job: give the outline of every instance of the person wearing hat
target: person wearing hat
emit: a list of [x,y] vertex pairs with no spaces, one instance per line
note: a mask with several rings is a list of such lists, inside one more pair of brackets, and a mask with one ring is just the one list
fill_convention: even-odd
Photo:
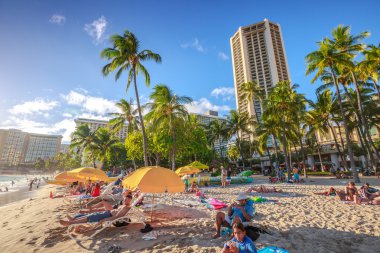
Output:
[[216,216],[215,226],[216,230],[216,234],[214,234],[213,238],[217,238],[220,237],[220,231],[222,226],[227,227],[232,227],[232,225],[238,222],[246,222],[251,220],[254,214],[254,202],[248,199],[248,196],[244,193],[240,193],[237,197],[235,202],[228,206],[226,215],[224,212],[218,212]]

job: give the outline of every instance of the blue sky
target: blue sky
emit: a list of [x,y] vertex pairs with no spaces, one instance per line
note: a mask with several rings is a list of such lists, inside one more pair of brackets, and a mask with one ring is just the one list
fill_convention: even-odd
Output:
[[110,34],[121,33],[126,29],[131,31],[141,40],[141,49],[150,49],[160,54],[163,60],[161,64],[146,63],[151,76],[151,88],[145,87],[143,80],[138,80],[142,101],[146,101],[155,84],[164,83],[171,87],[177,94],[191,96],[195,102],[188,108],[194,112],[203,112],[209,109],[218,110],[221,115],[225,115],[230,108],[235,108],[235,98],[233,92],[233,78],[229,38],[237,31],[238,27],[258,22],[266,18],[281,25],[292,81],[301,85],[299,90],[313,100],[315,87],[319,84],[310,85],[310,77],[305,77],[305,55],[316,49],[316,42],[329,35],[332,29],[339,24],[351,25],[353,34],[366,30],[371,32],[371,37],[364,42],[371,44],[380,42],[380,17],[378,13],[380,2],[374,0],[357,2],[353,0],[339,1],[215,1],[194,0],[190,1],[168,0],[133,1],[127,0],[119,1],[69,0],[65,1],[31,0],[0,0],[0,99],[0,128],[16,128],[32,132],[58,134],[62,134],[66,143],[75,125],[73,119],[77,117],[84,117],[105,119],[108,112],[115,111],[114,102],[120,99],[134,97],[133,89],[125,92],[126,75],[116,83],[113,76],[104,78],[101,73],[101,67],[107,63],[99,57],[101,50],[110,45],[107,40]]

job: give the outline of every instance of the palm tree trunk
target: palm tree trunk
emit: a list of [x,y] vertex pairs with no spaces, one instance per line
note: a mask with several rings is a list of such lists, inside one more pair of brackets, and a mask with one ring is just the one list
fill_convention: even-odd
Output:
[[315,136],[317,144],[317,150],[320,162],[321,170],[322,172],[323,163],[320,151],[320,146],[317,135],[315,133]]
[[170,117],[170,124],[172,139],[173,143],[171,144],[173,145],[172,148],[172,160],[171,158],[172,165],[171,167],[174,172],[175,168],[175,162],[176,152],[175,137],[175,133],[174,131],[172,119]]
[[330,129],[332,133],[334,139],[334,143],[335,143],[338,153],[344,165],[344,168],[347,168],[347,164],[344,156],[340,149],[340,147],[338,143],[336,133],[334,128],[330,122],[329,121],[327,122]]
[[289,182],[291,178],[290,171],[290,166],[288,157],[287,148],[287,141],[285,135],[286,130],[284,121],[282,126],[283,134],[282,138],[283,142],[283,150],[285,158],[285,162],[287,171],[288,180]]
[[273,144],[275,148],[275,149],[276,164],[277,164],[276,172],[277,172],[277,167],[278,169],[279,168],[279,164],[278,153],[278,148],[277,143],[275,139],[275,135],[273,134],[271,135],[272,137]]
[[[306,178],[308,178],[306,168],[306,164],[305,153],[302,140],[302,136],[303,135],[299,134],[299,140],[301,148],[302,158],[303,165],[302,168],[303,166],[304,176]],[[300,131],[299,131],[300,133],[302,132]]]
[[374,87],[377,93],[378,97],[379,100],[380,98],[380,92],[376,81],[372,78],[370,79],[373,81]]
[[142,115],[140,103],[139,96],[136,79],[136,73],[135,68],[133,68],[134,84],[136,98],[138,110],[140,121],[143,139],[143,144],[144,162],[144,166],[148,166],[147,145],[147,138],[145,129],[144,122]]
[[338,98],[338,102],[340,109],[340,113],[343,120],[343,125],[345,130],[346,140],[348,152],[350,159],[350,166],[352,170],[353,174],[354,180],[356,183],[360,183],[360,179],[359,179],[357,171],[355,167],[354,155],[353,154],[351,142],[349,134],[347,122],[345,114],[345,111],[343,107],[342,100],[335,74],[334,69],[332,65],[330,65],[330,69],[333,79],[334,84],[336,89],[336,93]]
[[358,104],[359,114],[364,130],[363,137],[366,145],[367,145],[370,156],[371,162],[371,164],[375,164],[375,163],[371,148],[368,144],[368,143],[365,137],[367,136],[369,142],[374,149],[378,159],[380,159],[380,155],[378,151],[373,143],[371,135],[369,129],[368,121],[364,115],[363,110],[361,96],[356,76],[353,71],[351,71],[351,75],[352,75],[354,81],[357,98]]
[[[345,147],[342,134],[340,126],[338,121],[334,121],[335,123],[338,127],[339,136],[342,147],[342,152],[345,157],[345,153],[344,150],[345,152]],[[348,169],[348,167],[345,167],[345,169]]]
[[271,158],[270,153],[268,147],[266,147],[266,151],[269,158],[270,165],[271,171],[272,172],[273,167]]
[[[364,143],[364,139],[363,134],[360,128],[360,127],[357,126],[358,136],[359,134],[359,139],[361,146],[367,154],[365,156],[364,154],[365,164],[367,166],[371,165],[375,165],[374,163],[374,158],[370,148],[368,146],[368,142],[366,146]],[[371,163],[368,162],[368,155],[370,158]],[[373,166],[375,167],[377,166]]]

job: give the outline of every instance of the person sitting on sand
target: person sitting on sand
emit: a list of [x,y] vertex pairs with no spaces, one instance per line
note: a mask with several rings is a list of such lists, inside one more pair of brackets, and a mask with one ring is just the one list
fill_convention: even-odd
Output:
[[354,197],[355,195],[359,195],[357,188],[356,189],[355,184],[353,181],[349,181],[351,182],[348,182],[347,186],[346,186],[344,191],[336,191],[337,196],[338,196],[341,201],[354,201]]
[[199,190],[196,182],[194,181],[193,181],[188,191],[188,192],[193,193],[197,192]]
[[335,196],[336,194],[336,190],[332,187],[330,187],[329,191],[321,192],[317,193],[319,192],[313,193],[317,195],[330,196]]
[[221,226],[230,227],[235,223],[239,222],[243,222],[250,221],[254,214],[254,203],[252,200],[248,200],[248,196],[244,193],[240,193],[236,199],[237,203],[235,202],[228,206],[226,215],[224,212],[218,212],[216,216],[215,226],[216,230],[216,234],[214,234],[213,238],[217,238],[221,236],[220,235]]
[[274,187],[266,187],[262,185],[255,187],[248,188],[247,193],[249,193],[253,191],[260,193],[280,193],[284,192],[280,189],[278,190]]
[[362,187],[361,187],[359,191],[359,195],[363,198],[367,198],[367,199],[371,200],[375,198],[380,196],[380,191],[374,192],[370,192],[371,189],[375,189],[369,186],[369,183],[364,183]]
[[244,228],[243,224],[239,222],[234,224],[232,230],[233,228],[233,235],[234,237],[226,243],[225,243],[223,248],[222,253],[228,253],[232,252],[241,253],[257,253],[256,247],[255,246],[253,242],[246,234],[245,228]]
[[68,216],[66,220],[61,220],[59,221],[61,225],[65,226],[69,226],[73,224],[78,224],[90,222],[98,222],[102,223],[107,221],[111,221],[116,219],[122,217],[127,214],[130,209],[130,205],[131,201],[130,195],[128,195],[124,197],[123,201],[123,205],[119,206],[117,209],[107,210],[102,212],[98,212],[86,214],[79,214],[73,217]]

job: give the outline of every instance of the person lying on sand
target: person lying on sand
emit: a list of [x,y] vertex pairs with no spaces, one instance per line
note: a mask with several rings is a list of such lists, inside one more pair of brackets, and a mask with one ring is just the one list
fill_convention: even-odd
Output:
[[68,219],[66,220],[61,220],[59,221],[61,225],[65,226],[69,226],[73,224],[78,224],[90,222],[99,222],[100,224],[106,221],[111,221],[116,219],[122,217],[127,214],[130,209],[131,197],[132,196],[128,195],[124,197],[123,201],[123,205],[120,206],[116,209],[108,210],[101,212],[92,213],[86,214],[80,214],[73,217],[68,217]]
[[227,210],[227,214],[220,212],[217,213],[215,222],[216,234],[213,235],[213,238],[217,238],[221,236],[220,235],[221,226],[230,227],[235,223],[239,222],[243,222],[250,221],[254,214],[254,206],[253,208],[254,202],[249,200],[247,194],[241,193],[237,197],[235,202],[228,206]]
[[239,222],[240,223],[235,223],[233,226],[233,233],[234,237],[226,243],[225,243],[223,248],[222,253],[228,253],[232,252],[237,253],[241,252],[248,253],[257,253],[257,252],[256,248],[253,242],[246,234],[245,228],[244,228],[243,224]]
[[321,192],[317,192],[313,194],[319,195],[328,196],[335,196],[336,194],[336,190],[332,187],[330,187],[329,191]]
[[253,191],[260,193],[280,193],[284,192],[280,189],[278,190],[274,187],[266,187],[262,185],[255,187],[248,188],[247,193],[249,193]]

